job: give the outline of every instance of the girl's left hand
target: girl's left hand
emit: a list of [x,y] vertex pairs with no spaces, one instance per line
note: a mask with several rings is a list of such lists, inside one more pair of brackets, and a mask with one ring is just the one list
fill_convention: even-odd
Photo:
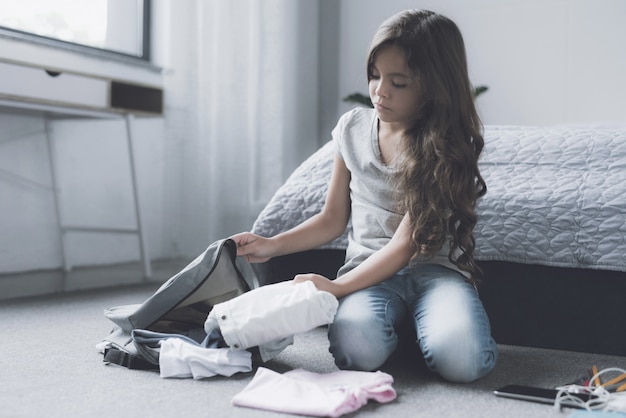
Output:
[[343,296],[341,286],[337,283],[329,279],[324,276],[317,274],[310,273],[308,274],[299,274],[294,277],[293,281],[296,283],[301,283],[307,281],[311,281],[315,286],[318,290],[328,292],[332,294],[338,298]]

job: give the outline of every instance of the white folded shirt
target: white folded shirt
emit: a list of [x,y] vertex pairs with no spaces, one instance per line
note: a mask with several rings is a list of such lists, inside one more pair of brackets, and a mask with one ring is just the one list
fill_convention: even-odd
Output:
[[236,349],[245,349],[258,346],[314,329],[315,327],[332,323],[338,307],[338,299],[328,292],[318,290],[312,282],[308,281],[296,284],[292,280],[256,288],[237,297],[222,303],[216,304],[209,314],[204,326],[205,331],[209,334],[215,329],[219,328],[226,343],[230,347]]
[[252,370],[251,352],[243,350],[235,350],[227,348],[207,348],[191,343],[179,338],[170,338],[160,342],[159,368],[161,378],[185,378],[192,377],[196,379],[209,378],[217,375],[230,376],[239,372],[248,372]]

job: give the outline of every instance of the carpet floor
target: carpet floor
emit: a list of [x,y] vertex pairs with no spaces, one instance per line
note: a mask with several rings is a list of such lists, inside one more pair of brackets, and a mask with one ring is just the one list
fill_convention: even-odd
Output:
[[[285,414],[233,406],[230,400],[249,383],[255,372],[199,380],[187,379],[161,379],[157,372],[129,370],[121,367],[105,365],[95,346],[110,331],[111,323],[103,317],[103,311],[106,307],[142,302],[155,291],[155,283],[17,299],[0,302],[0,322],[2,326],[0,345],[0,417],[260,417],[285,417]],[[532,417],[566,417],[578,412],[572,409],[557,410],[549,405],[499,398],[492,394],[495,389],[511,383],[549,388],[568,383],[585,374],[592,365],[602,368],[615,367],[626,368],[626,358],[621,357],[501,345],[499,361],[495,369],[485,378],[470,384],[451,384],[428,372],[422,364],[410,365],[402,361],[395,361],[385,366],[384,371],[394,376],[397,399],[387,404],[370,403],[348,416],[441,417],[521,418]],[[322,327],[297,336],[294,344],[264,366],[281,373],[298,368],[323,373],[337,370],[327,349],[326,329]]]

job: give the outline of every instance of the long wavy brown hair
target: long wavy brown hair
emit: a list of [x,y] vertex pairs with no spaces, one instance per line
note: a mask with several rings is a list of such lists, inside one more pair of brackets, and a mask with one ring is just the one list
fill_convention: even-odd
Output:
[[397,171],[400,194],[399,211],[409,214],[412,237],[416,250],[414,258],[429,258],[439,251],[448,240],[450,248],[449,259],[453,264],[470,275],[470,281],[477,283],[483,275],[474,258],[475,242],[473,232],[477,219],[475,208],[477,199],[486,193],[486,184],[479,171],[478,158],[484,146],[481,122],[475,107],[473,89],[468,76],[466,53],[462,36],[456,24],[446,17],[427,10],[409,10],[394,15],[382,24],[374,36],[369,50],[367,70],[369,81],[376,53],[384,46],[397,45],[405,52],[409,68],[414,73],[422,95],[414,124],[404,133],[404,157]]

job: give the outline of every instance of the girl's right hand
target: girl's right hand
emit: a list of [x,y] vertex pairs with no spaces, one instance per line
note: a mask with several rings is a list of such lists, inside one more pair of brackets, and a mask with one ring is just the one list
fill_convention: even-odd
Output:
[[237,256],[242,256],[248,263],[259,263],[267,261],[274,255],[273,250],[272,242],[271,238],[265,238],[249,232],[244,232],[228,237],[237,243]]

